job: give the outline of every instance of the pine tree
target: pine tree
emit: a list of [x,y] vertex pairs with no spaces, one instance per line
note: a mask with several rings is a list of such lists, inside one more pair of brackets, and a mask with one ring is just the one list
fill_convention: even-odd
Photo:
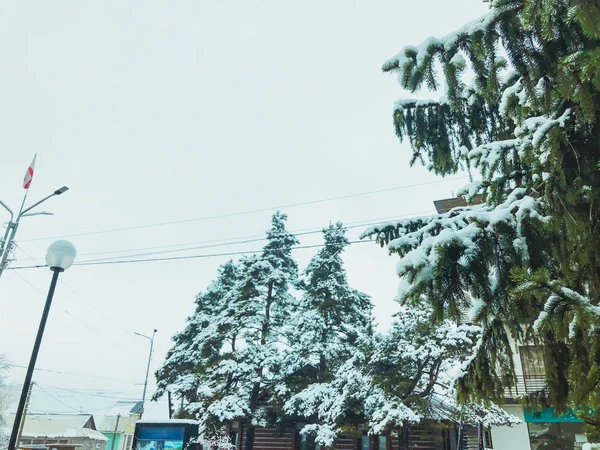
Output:
[[257,425],[264,425],[274,420],[271,404],[275,402],[274,386],[280,381],[281,352],[278,345],[285,342],[289,318],[296,308],[296,301],[289,289],[298,283],[298,267],[290,252],[299,241],[285,229],[286,215],[278,212],[272,218],[271,228],[266,233],[267,242],[261,254],[243,258],[236,264],[229,262],[220,268],[218,278],[196,300],[197,308],[184,330],[173,338],[175,345],[168,353],[165,362],[156,374],[159,388],[154,397],[162,395],[166,390],[184,397],[188,403],[181,415],[199,418],[201,437],[207,441],[221,440],[223,426],[234,420],[244,421],[246,431],[245,444],[247,450],[253,449],[255,429]]
[[510,338],[538,340],[546,350],[548,389],[528,399],[532,403],[554,406],[559,412],[573,406],[582,406],[579,413],[589,425],[600,428],[600,238],[600,173],[596,167],[600,157],[600,95],[600,6],[597,1],[567,0],[492,0],[489,14],[442,38],[430,38],[418,47],[408,46],[384,64],[384,72],[395,72],[402,87],[411,91],[440,88],[440,74],[447,87],[444,98],[429,101],[403,100],[396,103],[393,120],[398,137],[409,139],[413,153],[412,162],[421,161],[435,174],[446,175],[462,169],[476,170],[482,177],[461,192],[468,200],[482,194],[483,206],[455,209],[446,214],[374,227],[364,232],[401,256],[399,275],[404,279],[402,298],[411,305],[424,300],[433,307],[437,322],[448,317],[458,319],[462,309],[475,306],[475,319],[484,329],[477,352],[458,385],[461,399],[502,398],[505,387],[515,384]]
[[[231,291],[235,288],[240,277],[240,268],[230,260],[219,268],[217,278],[208,286],[207,290],[196,296],[196,308],[194,314],[188,318],[186,328],[172,338],[174,345],[168,352],[161,368],[156,372],[157,388],[154,398],[159,398],[168,391],[177,398],[183,398],[190,407],[185,411],[178,411],[178,417],[186,417],[191,414],[197,415],[199,410],[203,410],[204,404],[215,400],[214,396],[227,392],[226,385],[216,389],[209,373],[210,368],[229,360],[236,347],[236,337],[230,316],[229,305]],[[204,386],[200,393],[199,386]],[[213,385],[213,390],[207,387]]]
[[271,405],[275,400],[274,388],[280,379],[281,353],[279,346],[284,343],[287,329],[287,320],[296,308],[296,300],[290,292],[290,288],[298,283],[298,267],[291,254],[292,248],[299,241],[285,229],[286,215],[278,212],[272,218],[271,228],[267,232],[267,242],[261,255],[242,259],[242,278],[238,284],[233,313],[239,335],[245,343],[245,347],[239,350],[239,361],[243,361],[245,374],[238,384],[239,400],[248,411],[244,418],[246,433],[245,446],[246,450],[252,450],[256,426],[271,422]]
[[[342,254],[349,242],[342,224],[339,222],[323,230],[324,245],[311,260],[305,270],[302,285],[304,293],[300,300],[290,337],[291,345],[289,353],[294,359],[292,367],[305,371],[304,383],[329,381],[337,368],[351,356],[361,334],[369,335],[373,333],[372,304],[369,296],[350,287],[348,281],[342,258]],[[312,377],[305,372],[312,370]]]
[[380,434],[384,431],[404,426],[407,423],[417,423],[423,419],[439,419],[440,415],[457,422],[464,418],[472,424],[481,423],[486,426],[516,423],[517,419],[496,406],[477,403],[459,406],[452,383],[453,377],[461,375],[460,370],[472,356],[472,349],[480,333],[479,327],[464,325],[459,326],[447,320],[435,328],[431,327],[432,309],[403,306],[397,316],[393,328],[387,335],[360,335],[349,358],[340,364],[328,381],[313,383],[291,397],[286,404],[285,411],[311,421],[301,431],[313,435],[316,442],[324,446],[331,446],[339,433],[361,435],[363,426],[368,424],[370,433]]
[[[311,260],[305,270],[301,285],[304,291],[295,314],[292,318],[288,337],[289,347],[285,353],[283,371],[287,375],[280,390],[281,397],[286,400],[306,389],[314,390],[332,380],[341,366],[356,353],[361,341],[368,340],[373,333],[372,304],[369,296],[350,287],[348,281],[341,254],[349,244],[343,225],[339,222],[323,230],[324,245]],[[287,412],[295,418],[301,413],[293,410],[293,402],[287,406]],[[315,417],[303,417],[303,420],[315,419]]]

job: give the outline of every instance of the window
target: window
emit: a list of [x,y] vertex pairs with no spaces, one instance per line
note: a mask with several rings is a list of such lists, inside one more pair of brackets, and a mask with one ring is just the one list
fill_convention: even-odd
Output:
[[585,440],[585,435],[583,429],[584,423],[554,422],[549,423],[537,422],[528,422],[528,428],[531,448],[562,449],[575,449],[580,448]]
[[378,450],[387,450],[387,436],[383,435],[379,435],[378,437],[377,435],[377,446]]
[[484,432],[483,441],[484,439],[484,447],[487,449],[491,449],[493,448],[492,437],[491,429],[485,429]]
[[239,433],[236,431],[231,431],[230,435],[231,443],[233,446],[237,448],[239,443],[238,441],[239,437]]
[[543,378],[545,375],[545,367],[543,353],[543,346],[523,346],[519,348],[524,378]]
[[300,443],[300,450],[321,450],[321,445],[315,443],[314,437],[309,435],[305,433],[301,433],[299,437]]
[[361,439],[361,450],[370,450],[370,440],[368,435],[363,435]]
[[130,434],[126,435],[125,434],[125,439],[124,443],[123,450],[130,450],[132,446],[132,442],[133,436]]

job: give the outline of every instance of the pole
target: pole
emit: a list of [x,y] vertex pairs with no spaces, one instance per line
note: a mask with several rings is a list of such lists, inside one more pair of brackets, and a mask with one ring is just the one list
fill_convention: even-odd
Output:
[[[4,251],[2,255],[2,259],[0,261],[0,278],[7,264],[8,257],[12,248],[12,243],[16,234],[17,229],[19,224],[19,218],[17,221],[13,223],[13,222],[9,223],[9,228],[12,228],[12,231],[8,237],[4,244]],[[6,233],[8,235],[8,229]]]
[[173,411],[172,401],[171,396],[171,392],[169,391],[167,391],[168,397],[168,403],[169,413],[168,415],[169,419],[172,419]]
[[26,190],[19,212],[16,217],[16,220],[12,221],[14,216],[13,212],[5,203],[0,200],[0,204],[10,213],[11,217],[6,230],[3,243],[0,247],[0,278],[7,265],[10,252],[21,218],[29,215],[46,214],[49,213],[28,213],[34,208],[52,197],[62,194],[69,190],[65,185],[62,188],[58,189],[51,194],[43,198],[27,208],[23,209],[28,195],[29,189]]
[[36,338],[32,352],[26,375],[17,411],[15,417],[12,431],[8,447],[8,450],[15,450],[17,443],[16,441],[25,406],[28,391],[31,384],[33,374],[42,339],[56,286],[59,274],[63,270],[59,268],[53,268],[53,274],[47,298],[39,326]]
[[17,441],[17,447],[19,446],[24,427],[28,411],[28,408],[33,388],[35,384],[36,383],[32,381],[31,385],[29,389],[24,409],[23,417],[21,421],[17,438],[16,443]]
[[[13,223],[9,223],[9,228],[12,227],[12,231],[8,239],[5,243],[4,250],[0,264],[0,278],[7,264],[8,257],[12,248],[12,243],[16,234],[23,212],[24,205],[28,195],[29,189],[26,189],[20,209],[15,222]],[[8,235],[8,229],[6,233]]]
[[154,329],[152,337],[150,340],[151,343],[150,348],[148,360],[147,367],[142,398],[142,406],[140,414],[140,420],[142,416],[144,411],[145,401],[146,392],[150,366],[152,356],[153,346],[155,335],[157,331],[158,330]]
[[111,450],[114,450],[114,447],[116,438],[116,434],[118,430],[119,421],[120,417],[120,413],[119,415],[118,413],[115,428],[113,433],[113,437],[111,445]]

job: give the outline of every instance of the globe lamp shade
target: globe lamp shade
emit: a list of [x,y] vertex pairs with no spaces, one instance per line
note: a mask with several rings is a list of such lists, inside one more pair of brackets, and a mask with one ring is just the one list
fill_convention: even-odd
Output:
[[57,240],[50,245],[47,251],[46,260],[47,265],[53,270],[58,269],[63,271],[69,268],[74,262],[76,255],[76,251],[75,247],[71,242],[64,240]]

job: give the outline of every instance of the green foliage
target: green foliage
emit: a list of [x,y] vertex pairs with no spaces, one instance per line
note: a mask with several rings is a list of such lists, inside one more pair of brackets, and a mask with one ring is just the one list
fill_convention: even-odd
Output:
[[461,399],[498,398],[515,382],[510,339],[531,339],[545,345],[549,390],[526,399],[532,403],[551,405],[559,410],[577,405],[588,424],[600,427],[600,380],[598,372],[600,337],[600,171],[600,3],[590,0],[494,0],[487,15],[440,39],[428,38],[422,45],[405,47],[398,55],[385,62],[383,71],[397,73],[401,87],[412,92],[423,89],[435,90],[445,82],[447,89],[443,98],[429,101],[403,100],[396,103],[393,119],[396,133],[401,140],[408,139],[412,148],[412,163],[420,161],[439,176],[474,167],[483,179],[466,187],[462,193],[468,200],[481,195],[485,204],[476,208],[458,209],[434,218],[404,221],[370,229],[364,235],[372,235],[402,257],[399,273],[405,282],[401,298],[408,303],[427,302],[433,306],[438,321],[447,318],[459,319],[462,311],[476,303],[475,320],[485,328],[480,348],[458,386]]

